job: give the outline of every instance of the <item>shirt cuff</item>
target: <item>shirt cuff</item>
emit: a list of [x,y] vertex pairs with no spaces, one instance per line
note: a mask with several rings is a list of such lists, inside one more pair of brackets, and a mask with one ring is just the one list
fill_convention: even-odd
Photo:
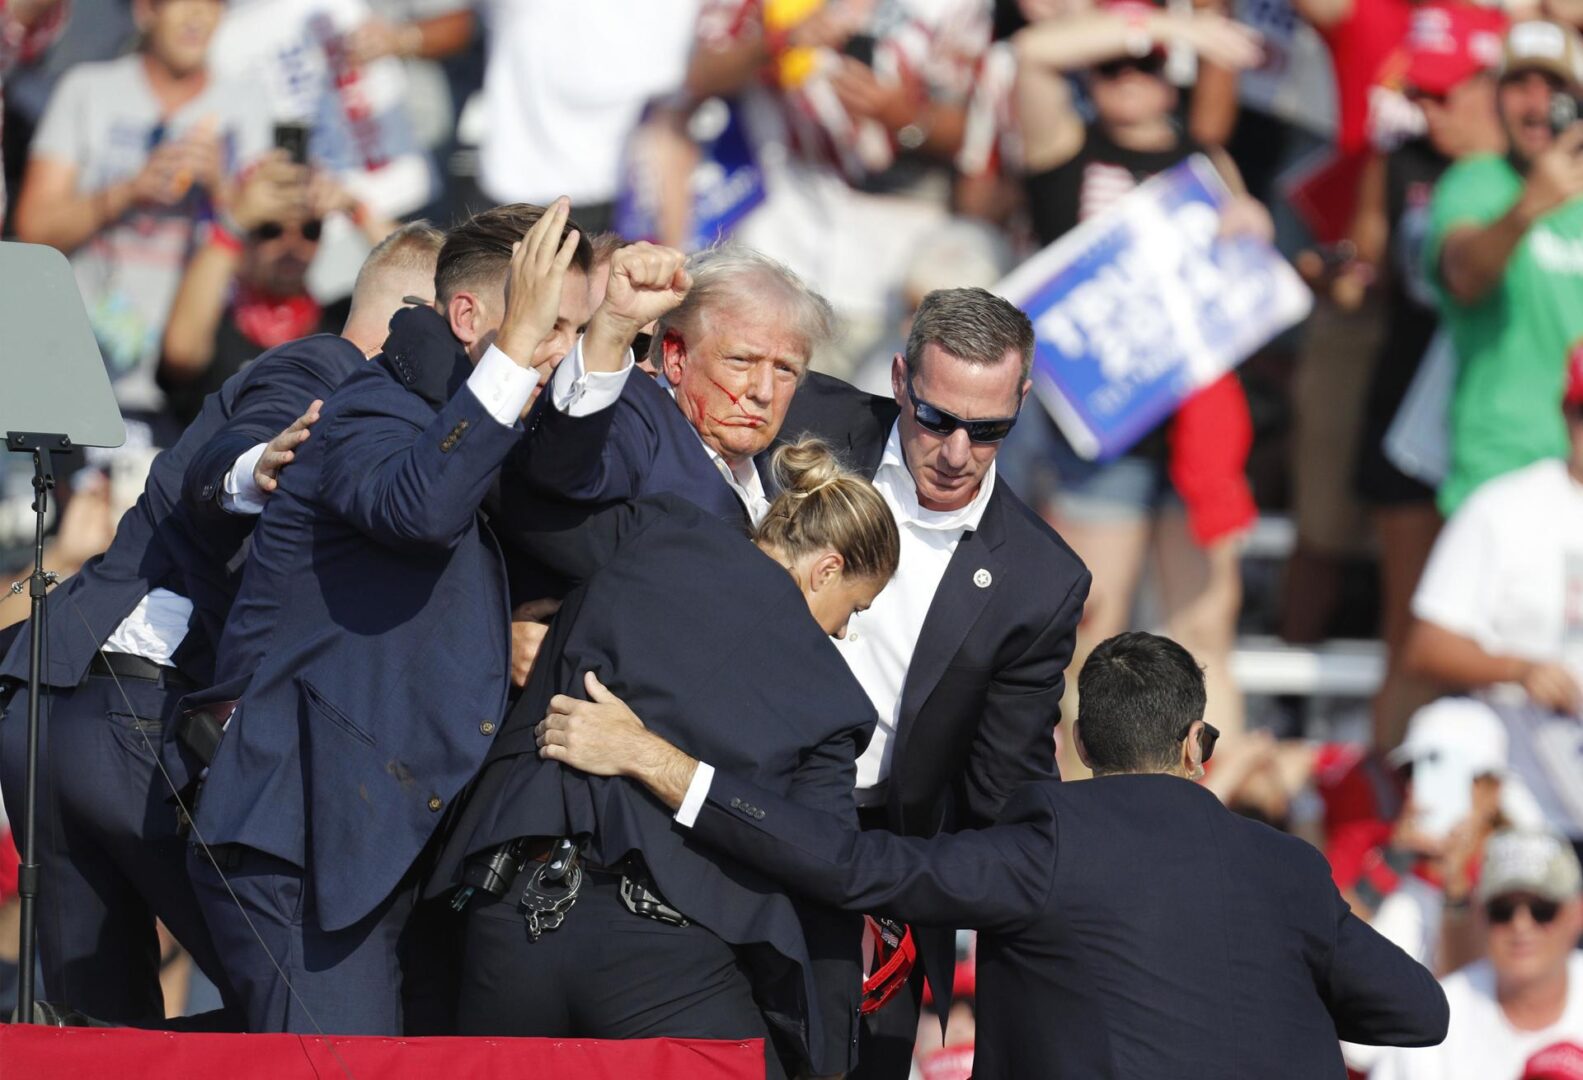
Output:
[[687,828],[693,828],[710,791],[714,772],[712,766],[700,761],[695,768],[694,774],[683,800],[674,817],[675,821]]
[[268,496],[257,486],[254,474],[255,468],[267,448],[267,443],[259,443],[238,457],[224,479],[219,500],[221,508],[227,512],[242,515],[257,515],[262,513]]
[[491,344],[468,378],[467,385],[494,419],[503,426],[510,427],[517,423],[539,383],[539,373],[534,369],[521,367],[495,346]]
[[582,351],[583,339],[579,338],[575,347],[557,367],[551,382],[552,403],[557,410],[571,417],[585,417],[610,406],[618,399],[634,366],[634,355],[631,348],[627,348],[622,369],[616,372],[590,372],[586,370]]

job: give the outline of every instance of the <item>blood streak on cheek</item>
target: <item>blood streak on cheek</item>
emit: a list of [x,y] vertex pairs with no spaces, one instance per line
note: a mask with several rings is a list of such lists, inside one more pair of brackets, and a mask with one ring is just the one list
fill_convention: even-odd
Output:
[[706,404],[702,395],[691,392],[688,396],[692,404],[695,414],[716,424],[724,423],[721,418],[708,412]]
[[739,405],[741,395],[733,393],[717,381],[711,378],[707,379],[731,401],[733,405]]

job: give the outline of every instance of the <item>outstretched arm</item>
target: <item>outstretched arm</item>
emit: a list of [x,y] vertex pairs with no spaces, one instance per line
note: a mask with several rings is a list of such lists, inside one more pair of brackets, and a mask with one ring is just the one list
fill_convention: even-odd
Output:
[[645,729],[640,720],[590,673],[586,678],[590,702],[557,695],[538,731],[541,756],[599,775],[623,775],[641,782],[677,813],[678,822],[692,827],[695,835],[744,864],[772,875],[813,900],[849,910],[879,912],[919,924],[1006,930],[1026,923],[1037,915],[1047,898],[1057,855],[1053,811],[1035,786],[1027,788],[1009,803],[999,825],[989,830],[943,835],[928,839],[903,837],[880,831],[861,832],[841,819],[782,798],[714,770]]

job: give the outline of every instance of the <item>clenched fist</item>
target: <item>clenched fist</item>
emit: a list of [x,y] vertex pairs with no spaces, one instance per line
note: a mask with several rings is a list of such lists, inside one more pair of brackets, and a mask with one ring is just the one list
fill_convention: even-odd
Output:
[[583,353],[586,369],[594,371],[611,371],[619,368],[632,341],[645,326],[675,309],[685,298],[693,282],[685,267],[685,257],[680,251],[640,241],[620,249],[612,257],[609,281],[604,301],[590,323]]

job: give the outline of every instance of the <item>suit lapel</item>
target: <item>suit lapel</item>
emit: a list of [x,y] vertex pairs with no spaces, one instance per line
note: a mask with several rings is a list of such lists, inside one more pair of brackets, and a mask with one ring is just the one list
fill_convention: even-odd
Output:
[[998,479],[978,529],[965,534],[954,552],[933,599],[908,668],[903,691],[895,760],[899,763],[922,708],[996,590],[1015,587],[997,549],[1002,545],[1005,532],[1000,483]]

